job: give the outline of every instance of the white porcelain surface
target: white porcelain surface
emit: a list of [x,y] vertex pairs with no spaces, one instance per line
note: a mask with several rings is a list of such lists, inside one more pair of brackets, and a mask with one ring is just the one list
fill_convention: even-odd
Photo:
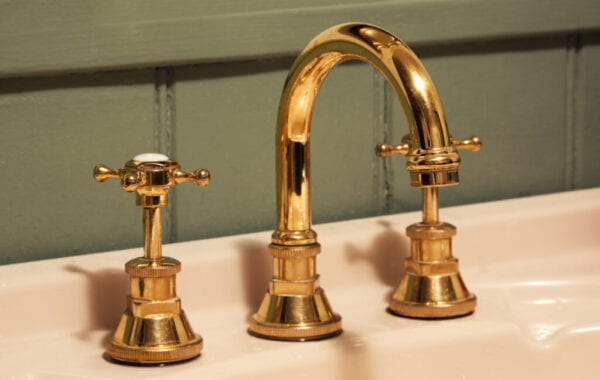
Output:
[[169,160],[168,156],[158,153],[141,153],[143,154],[136,155],[133,159],[133,160],[143,162],[167,161]]
[[398,318],[385,312],[387,300],[398,283],[409,242],[404,233],[405,226],[420,219],[417,212],[315,226],[324,250],[317,261],[322,283],[335,310],[343,316],[344,334],[331,340],[305,343],[290,343],[261,340],[247,335],[247,318],[257,309],[271,274],[271,260],[266,251],[270,232],[167,245],[163,252],[182,261],[184,270],[178,276],[178,291],[193,328],[204,337],[205,345],[201,358],[184,364],[156,367],[116,365],[103,359],[102,341],[117,324],[128,290],[128,277],[123,271],[123,262],[141,254],[141,248],[0,267],[0,379],[74,379],[267,379],[284,375],[286,379],[600,379],[600,188],[581,191],[442,209],[441,218],[459,227],[453,249],[461,264],[461,272],[471,291],[477,294],[479,303],[476,313],[465,318],[440,321],[428,321]]

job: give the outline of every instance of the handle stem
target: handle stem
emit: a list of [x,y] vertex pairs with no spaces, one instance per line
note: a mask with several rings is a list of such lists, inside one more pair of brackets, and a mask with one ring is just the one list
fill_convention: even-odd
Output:
[[430,224],[435,224],[439,223],[439,211],[438,188],[436,187],[427,187],[422,189],[423,223]]
[[162,235],[161,212],[161,207],[143,207],[144,215],[143,219],[144,227],[144,257],[151,260],[156,261],[160,260],[162,257]]

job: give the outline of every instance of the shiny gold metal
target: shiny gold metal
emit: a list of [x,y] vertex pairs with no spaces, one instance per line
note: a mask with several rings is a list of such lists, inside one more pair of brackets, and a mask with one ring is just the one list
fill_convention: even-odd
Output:
[[207,170],[201,169],[190,173],[180,170],[178,163],[162,155],[151,154],[138,156],[126,163],[124,168],[116,170],[111,169],[103,165],[97,165],[94,169],[94,177],[99,183],[111,178],[120,179],[122,188],[128,192],[137,191],[136,204],[144,209],[144,256],[133,259],[126,263],[125,270],[131,277],[131,294],[127,297],[128,305],[112,338],[107,344],[107,353],[117,361],[154,364],[182,361],[199,356],[203,346],[203,339],[193,331],[181,307],[180,299],[176,296],[175,287],[176,274],[181,270],[181,263],[173,258],[162,256],[161,208],[167,204],[167,196],[170,187],[185,181],[205,187],[210,181],[210,175]]
[[271,244],[268,249],[273,259],[274,273],[266,295],[257,313],[252,317],[249,329],[250,334],[260,337],[279,340],[301,341],[321,339],[341,334],[341,317],[334,313],[324,292],[319,285],[319,276],[316,272],[316,256],[320,251],[322,247],[317,243],[307,245],[289,245]]
[[436,90],[426,70],[411,49],[400,40],[388,32],[378,27],[364,24],[351,23],[335,26],[324,31],[310,42],[295,61],[286,80],[279,106],[276,147],[278,202],[278,226],[273,235],[273,243],[283,245],[308,245],[316,243],[316,234],[311,228],[310,191],[310,123],[315,99],[324,80],[335,65],[343,61],[353,59],[366,62],[375,67],[388,81],[395,92],[407,116],[410,138],[410,148],[407,163],[412,185],[419,187],[452,185],[458,183],[458,170],[460,159],[451,141],[442,107]]
[[405,264],[406,271],[397,290],[392,297],[389,306],[389,310],[398,315],[419,318],[442,318],[455,317],[469,314],[473,312],[476,306],[476,297],[468,291],[459,272],[458,260],[452,256],[452,238],[456,233],[456,229],[453,225],[439,221],[438,191],[437,187],[427,187],[422,189],[423,193],[423,222],[410,225],[406,230],[407,236],[411,238],[411,257],[406,259]]
[[476,152],[480,150],[482,143],[479,137],[477,136],[472,136],[468,138],[463,140],[458,140],[452,139],[452,144],[455,148],[469,150],[469,151]]
[[[378,157],[385,158],[398,154],[408,156],[412,151],[410,135],[405,135],[402,140],[402,143],[398,145],[394,145],[382,143],[377,144],[375,152]],[[456,149],[462,149],[476,152],[480,150],[482,144],[481,139],[477,136],[472,136],[463,140],[451,139],[452,146]]]
[[410,135],[405,135],[402,140],[401,144],[397,145],[393,145],[382,143],[377,144],[375,151],[376,155],[381,158],[386,158],[396,154],[399,154],[404,156],[408,156],[412,152],[412,148],[410,142]]
[[[410,48],[390,33],[373,25],[350,23],[328,28],[310,42],[295,61],[286,80],[279,107],[276,142],[278,225],[272,236],[270,251],[274,259],[274,276],[261,306],[250,322],[249,333],[265,338],[291,340],[321,339],[341,333],[341,318],[331,308],[318,282],[316,271],[317,235],[311,228],[310,169],[310,129],[313,106],[321,85],[331,70],[341,61],[353,59],[370,63],[386,78],[397,96],[406,114],[410,135],[398,146],[380,144],[376,150],[377,155],[385,158],[398,153],[408,156],[407,163],[411,185],[424,188],[424,228],[411,227],[409,235],[413,240],[413,250],[417,257],[441,257],[447,266],[426,266],[427,260],[414,260],[415,271],[424,275],[416,278],[419,282],[436,276],[447,280],[436,282],[440,295],[455,288],[457,296],[443,299],[443,304],[432,298],[433,304],[419,297],[414,304],[425,310],[433,308],[435,317],[455,315],[474,303],[463,302],[463,309],[446,306],[456,299],[470,298],[459,292],[463,288],[451,285],[461,279],[456,268],[456,275],[445,274],[455,261],[450,254],[450,237],[455,233],[452,226],[437,222],[437,187],[457,184],[460,159],[447,128],[444,113],[436,90],[426,70]],[[457,146],[474,149],[479,139],[468,142],[457,142]],[[432,311],[404,313],[413,316],[431,317]],[[447,312],[440,312],[442,304]],[[396,313],[404,314],[400,307]],[[425,273],[435,273],[426,278]],[[414,286],[414,280],[407,285]]]
[[[456,233],[456,229],[453,225],[439,222],[439,215],[438,190],[436,186],[423,187],[423,218],[422,222],[409,226],[406,231],[411,240],[411,257],[405,261],[406,272],[389,305],[389,310],[398,315],[419,318],[442,318],[455,317],[469,314],[473,312],[476,306],[476,297],[468,291],[459,272],[458,261],[452,255],[452,238]],[[403,138],[401,145],[378,144],[376,148],[376,154],[383,158],[396,154],[408,155],[412,148],[409,134]],[[477,136],[473,136],[467,139],[461,140],[451,139],[451,144],[457,149],[466,149],[474,152],[481,149],[481,139]]]

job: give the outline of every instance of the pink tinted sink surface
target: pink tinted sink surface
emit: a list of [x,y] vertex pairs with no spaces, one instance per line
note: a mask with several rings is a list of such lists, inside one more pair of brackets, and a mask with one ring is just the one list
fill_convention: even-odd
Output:
[[323,251],[318,260],[321,282],[335,311],[343,316],[344,333],[336,338],[319,342],[291,343],[262,340],[246,334],[248,317],[257,309],[271,275],[271,260],[266,251],[271,231],[259,233],[165,245],[164,254],[181,260],[184,268],[178,276],[178,291],[193,328],[204,337],[205,345],[201,358],[183,364],[155,367],[116,365],[104,359],[102,342],[118,322],[128,291],[128,277],[123,271],[124,262],[141,254],[141,248],[0,267],[0,379],[194,379],[257,379],[284,375],[288,379],[383,379],[394,378],[427,379],[595,379],[600,378],[600,244],[600,189],[586,190],[441,209],[441,219],[459,227],[454,242],[454,254],[460,259],[461,271],[470,290],[478,295],[478,309],[469,317],[439,321],[427,321],[395,317],[385,312],[388,299],[400,280],[403,259],[409,252],[404,227],[419,220],[419,212],[316,225]]

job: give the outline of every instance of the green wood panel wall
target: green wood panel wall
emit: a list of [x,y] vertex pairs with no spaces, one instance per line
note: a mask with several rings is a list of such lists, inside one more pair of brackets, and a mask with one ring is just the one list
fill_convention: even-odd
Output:
[[4,0],[0,5],[0,13],[6,16],[0,24],[0,77],[59,72],[172,65],[296,54],[316,33],[329,26],[347,21],[360,21],[397,27],[396,32],[410,43],[430,44],[442,41],[491,38],[532,34],[563,33],[598,28],[600,4],[597,0],[545,0],[542,6],[538,0],[430,0],[426,1],[412,0],[307,0],[285,1],[270,0],[250,1],[212,1],[180,0],[173,2],[138,0],[55,0]]
[[[285,59],[262,63],[211,65],[178,69],[176,73],[176,125],[174,129],[175,151],[180,162],[196,162],[207,167],[214,173],[212,185],[202,190],[180,187],[175,190],[174,226],[175,240],[221,235],[274,228],[276,222],[274,146],[277,111],[281,89],[291,61]],[[316,221],[347,219],[383,212],[382,183],[382,171],[376,168],[381,165],[372,152],[381,130],[377,123],[375,96],[376,85],[371,68],[364,65],[344,65],[333,72],[324,85],[314,112],[312,135],[313,216]]]
[[441,203],[447,205],[567,190],[565,186],[565,138],[566,80],[565,37],[516,40],[463,44],[423,50],[423,60],[435,81],[445,108],[448,123],[451,133],[458,138],[464,138],[474,134],[481,136],[484,145],[482,150],[476,153],[461,150],[462,164],[460,172],[461,180],[460,185],[442,190]]
[[103,162],[112,166],[121,165],[130,157],[132,151],[145,151],[153,149],[154,109],[154,79],[152,71],[38,78],[2,80],[0,87],[0,113],[2,117],[2,137],[0,141],[0,175],[2,179],[0,228],[1,244],[0,262],[15,262],[136,246],[140,244],[141,219],[132,194],[124,193],[117,182],[101,184],[93,182],[92,169],[96,163]]
[[576,68],[576,88],[574,92],[575,102],[574,107],[575,111],[573,124],[575,128],[574,137],[576,144],[574,155],[575,184],[576,188],[600,186],[600,180],[600,60],[600,33],[582,37],[578,47],[580,59]]
[[382,161],[375,156],[374,151],[375,144],[381,141],[384,133],[384,125],[380,118],[382,107],[382,99],[379,95],[380,86],[375,77],[375,70],[366,64],[353,64],[349,63],[334,68],[324,83],[316,101],[311,132],[311,161],[313,218],[315,222],[320,222],[354,218],[385,213],[385,196],[384,192],[385,178]]
[[220,64],[178,69],[176,75],[177,81],[175,86],[177,95],[176,112],[175,151],[180,163],[188,165],[198,165],[208,168],[212,174],[212,183],[204,189],[180,186],[176,190],[174,222],[177,226],[176,239],[191,239],[201,236],[227,235],[244,231],[268,228],[275,215],[274,162],[274,124],[281,84],[285,78],[288,61],[282,63],[274,61],[262,63],[232,64]]
[[[182,0],[177,7],[166,7],[157,2],[111,0],[104,2],[62,0],[58,2],[8,0],[0,4],[6,22],[0,25],[0,107],[3,134],[0,144],[0,160],[2,219],[0,223],[0,264],[137,246],[141,245],[141,213],[134,205],[134,195],[123,193],[117,182],[95,184],[90,173],[96,162],[118,167],[138,152],[157,150],[178,159],[186,170],[204,166],[212,171],[213,183],[202,190],[186,183],[174,189],[164,223],[165,241],[178,241],[274,228],[276,222],[274,156],[275,124],[281,88],[296,53],[319,31],[338,22],[360,19],[377,23],[410,42],[432,76],[443,101],[451,132],[458,138],[479,133],[485,142],[481,153],[462,152],[461,185],[441,190],[442,205],[499,199],[600,185],[600,115],[598,105],[600,97],[600,37],[599,2],[582,0],[569,3],[553,0],[541,7],[534,1],[437,0],[424,2],[406,0],[323,3],[317,0],[210,3]],[[377,141],[398,142],[406,132],[404,116],[388,85],[369,65],[348,63],[334,69],[322,88],[315,107],[312,134],[313,215],[314,223],[418,209],[421,192],[410,187],[402,156],[380,161],[372,152]]]

